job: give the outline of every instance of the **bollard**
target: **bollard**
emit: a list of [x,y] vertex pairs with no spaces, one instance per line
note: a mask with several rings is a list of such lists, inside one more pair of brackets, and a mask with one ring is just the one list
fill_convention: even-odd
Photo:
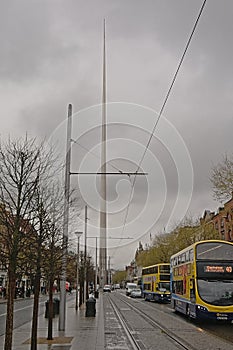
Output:
[[99,295],[99,291],[97,289],[94,293],[95,300],[96,299],[98,299]]
[[88,317],[95,317],[96,313],[96,302],[95,298],[91,297],[86,301],[86,312],[85,316]]

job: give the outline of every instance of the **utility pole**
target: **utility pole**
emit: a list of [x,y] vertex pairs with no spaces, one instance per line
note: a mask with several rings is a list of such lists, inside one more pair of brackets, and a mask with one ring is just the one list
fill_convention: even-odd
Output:
[[100,195],[101,193],[100,206],[100,238],[99,257],[100,279],[100,286],[102,289],[104,285],[107,281],[107,241],[106,237],[107,235],[106,204],[106,64],[105,57],[106,53],[105,48],[105,18],[104,20],[103,53],[103,75],[102,108],[102,134],[101,157],[101,190]]
[[108,264],[108,284],[111,284],[111,268],[110,261],[111,257],[109,255]]
[[97,283],[98,269],[98,264],[97,257],[98,253],[97,244],[97,238],[99,237],[95,237],[96,241],[96,264],[95,279],[95,291],[97,291]]
[[99,237],[95,236],[88,236],[86,237],[90,239],[93,238],[91,239],[95,238],[95,291],[97,290],[97,286],[98,272],[98,258],[97,260],[98,254],[98,250],[97,241]]
[[65,184],[64,207],[63,229],[62,252],[62,267],[60,283],[60,294],[59,327],[59,331],[65,331],[65,327],[66,305],[66,278],[67,256],[68,234],[69,210],[69,204],[70,182],[70,173],[71,151],[71,139],[72,117],[72,106],[70,103],[68,106],[67,135],[66,148],[65,178]]
[[87,295],[87,206],[85,206],[85,219],[84,236],[84,304],[86,303]]
[[75,308],[77,312],[78,308],[78,303],[79,297],[78,299],[79,292],[78,288],[79,284],[79,255],[80,247],[79,249],[80,245],[80,238],[83,232],[78,232],[78,231],[74,233],[77,235],[77,259],[76,264],[77,262],[76,277],[76,297]]

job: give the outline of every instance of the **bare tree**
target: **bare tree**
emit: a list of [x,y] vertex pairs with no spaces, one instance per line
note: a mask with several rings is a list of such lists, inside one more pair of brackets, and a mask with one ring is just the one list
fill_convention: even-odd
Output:
[[5,340],[4,349],[8,350],[12,349],[13,319],[14,301],[16,282],[16,276],[17,268],[20,258],[20,252],[24,252],[25,242],[32,238],[33,229],[30,220],[32,208],[31,205],[40,179],[45,176],[49,166],[49,157],[45,157],[45,147],[42,142],[39,146],[34,139],[29,139],[26,137],[14,140],[9,138],[7,142],[0,144],[0,202],[2,206],[0,212],[0,223],[4,227],[2,237],[4,244],[3,254],[8,268],[7,305]]
[[[48,259],[50,252],[48,244],[51,240],[54,242],[54,236],[59,227],[59,223],[62,211],[61,205],[62,191],[60,190],[61,186],[57,186],[56,191],[53,184],[50,185],[48,181],[43,185],[39,185],[35,194],[33,206],[34,206],[33,219],[34,227],[36,228],[33,249],[35,251],[34,256],[35,275],[34,290],[34,297],[33,314],[31,336],[31,350],[37,350],[37,335],[38,315],[40,284],[42,271],[46,270],[47,265],[46,261],[52,259]],[[53,262],[56,267],[58,264],[58,260]],[[52,270],[56,268],[53,265]]]
[[[35,264],[36,268],[35,289],[33,313],[33,318],[31,336],[31,350],[37,350],[37,332],[38,314],[39,296],[41,275],[43,274],[46,280],[49,294],[48,311],[48,333],[47,340],[53,340],[53,308],[54,304],[53,295],[53,287],[55,278],[59,280],[61,268],[61,260],[63,255],[62,244],[63,216],[63,207],[64,187],[57,181],[51,180],[50,182],[48,178],[42,185],[38,186],[38,190],[35,197],[34,208],[35,208],[33,212],[35,224],[34,225],[37,229],[35,243],[36,251],[35,256],[36,260]],[[78,201],[74,196],[72,201],[73,207],[71,218],[72,221],[74,215],[77,221],[77,211],[74,210],[74,204]]]
[[33,314],[32,318],[31,341],[31,349],[36,350],[37,348],[37,337],[38,319],[39,297],[40,291],[41,269],[43,255],[42,254],[42,245],[45,239],[46,231],[45,233],[46,214],[43,208],[43,203],[41,203],[39,194],[37,192],[38,198],[38,209],[37,213],[38,217],[38,227],[35,234],[35,238],[33,248],[34,253],[33,261],[35,269],[34,288],[34,295]]
[[48,332],[47,339],[52,341],[53,337],[53,289],[54,281],[59,274],[61,267],[61,261],[63,252],[62,247],[62,227],[63,222],[61,213],[62,213],[61,203],[63,203],[61,200],[63,195],[63,191],[59,191],[59,188],[55,188],[51,196],[51,219],[47,228],[48,232],[45,249],[46,257],[44,267],[44,271],[47,277],[48,284],[49,298],[48,326]]
[[214,199],[215,199],[221,202],[221,203],[231,198],[233,191],[233,156],[230,157],[226,155],[222,158],[222,161],[218,164],[213,166],[211,172],[210,180],[212,184],[213,194]]

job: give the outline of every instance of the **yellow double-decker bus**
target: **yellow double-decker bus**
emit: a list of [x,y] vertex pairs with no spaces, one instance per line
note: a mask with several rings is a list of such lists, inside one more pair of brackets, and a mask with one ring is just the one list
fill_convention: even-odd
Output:
[[142,292],[144,299],[148,301],[167,302],[171,302],[170,283],[170,263],[161,263],[158,264],[142,268]]
[[197,242],[190,246],[175,254],[171,258],[171,301],[174,310],[182,313],[193,319],[203,319],[216,320],[233,321],[233,244],[227,241],[215,240]]

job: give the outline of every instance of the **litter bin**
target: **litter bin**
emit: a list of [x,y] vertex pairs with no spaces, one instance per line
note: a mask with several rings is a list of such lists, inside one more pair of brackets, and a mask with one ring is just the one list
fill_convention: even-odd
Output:
[[96,290],[94,293],[95,300],[96,299],[98,299],[99,295],[99,291]]
[[55,315],[59,315],[60,300],[58,298],[54,298],[53,300],[54,304],[53,303],[54,311]]
[[[49,301],[48,299],[45,303],[45,318],[48,318],[49,314]],[[55,303],[53,300],[53,319],[55,316]]]
[[95,298],[91,297],[86,301],[86,312],[85,316],[88,317],[95,317],[96,313],[96,302]]

